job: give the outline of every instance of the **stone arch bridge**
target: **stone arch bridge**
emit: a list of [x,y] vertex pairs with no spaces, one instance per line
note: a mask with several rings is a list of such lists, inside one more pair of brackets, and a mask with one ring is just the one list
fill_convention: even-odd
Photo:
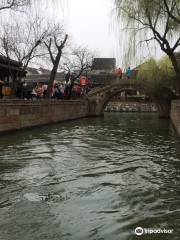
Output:
[[103,115],[105,107],[112,97],[125,90],[134,89],[139,90],[143,90],[151,99],[153,101],[157,104],[159,115],[161,117],[169,117],[170,105],[169,97],[171,93],[171,89],[164,88],[163,95],[161,98],[155,95],[151,85],[141,81],[139,81],[135,79],[122,79],[118,81],[113,81],[111,84],[100,87],[95,88],[90,91],[86,97],[86,99],[88,103],[88,108],[89,116],[99,116]]

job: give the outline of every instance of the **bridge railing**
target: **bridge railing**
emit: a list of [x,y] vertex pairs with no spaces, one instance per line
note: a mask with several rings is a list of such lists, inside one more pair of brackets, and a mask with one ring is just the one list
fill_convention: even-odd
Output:
[[141,84],[141,82],[136,79],[131,79],[124,78],[120,79],[115,79],[110,83],[96,87],[92,89],[91,90],[88,94],[89,96],[97,93],[107,89],[111,87],[117,86],[117,87],[119,86],[120,87],[124,86],[133,87],[137,86]]

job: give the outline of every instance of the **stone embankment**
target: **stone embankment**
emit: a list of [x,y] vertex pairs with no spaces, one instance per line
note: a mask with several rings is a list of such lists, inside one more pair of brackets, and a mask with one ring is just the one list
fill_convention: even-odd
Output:
[[180,100],[175,100],[171,102],[171,108],[170,117],[176,130],[180,137]]
[[[87,101],[73,100],[61,100],[63,101],[55,100],[38,100],[34,101],[28,100],[0,100],[0,133],[5,132],[37,126],[58,122],[86,117],[89,116],[89,107]],[[152,103],[128,102],[110,102],[106,108],[106,111],[117,111],[136,112],[134,111],[143,112],[157,112],[158,110],[156,104]],[[171,102],[171,110],[170,117],[180,137],[180,100],[176,100]]]
[[0,133],[10,131],[27,128],[35,126],[38,126],[61,121],[76,119],[88,116],[87,110],[88,108],[85,102],[77,100],[60,101],[58,100],[37,100],[33,101],[29,100],[0,100]]
[[107,112],[157,112],[158,110],[158,109],[155,103],[137,102],[125,102],[121,101],[123,102],[109,102],[105,110]]

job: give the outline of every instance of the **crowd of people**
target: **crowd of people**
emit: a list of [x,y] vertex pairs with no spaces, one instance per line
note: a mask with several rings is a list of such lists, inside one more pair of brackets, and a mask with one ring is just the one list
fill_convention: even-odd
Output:
[[[64,82],[59,83],[61,82],[54,81],[51,89],[48,89],[48,85],[47,84],[42,82],[36,83],[32,86],[28,85],[25,81],[23,82],[18,82],[18,85],[16,86],[15,95],[17,98],[26,99],[41,99],[45,98],[60,99],[77,99],[83,96],[84,95],[88,94],[92,87],[92,85],[90,81],[87,76],[80,76],[79,78],[73,74],[69,72],[65,75],[65,77]],[[130,68],[129,66],[126,71],[123,73],[122,69],[118,68],[115,73],[117,78],[120,79],[124,76],[128,79],[132,78],[133,72]],[[3,96],[3,92],[2,90],[4,85],[5,85],[3,81],[0,81],[0,98],[4,97]]]
[[59,83],[56,81],[54,81],[52,88],[50,92],[50,96],[47,96],[48,86],[47,84],[43,83],[36,83],[33,87],[29,87],[26,82],[18,84],[15,94],[17,98],[30,99],[42,99],[48,97],[49,97],[53,99],[67,99],[65,100],[72,99],[76,99],[88,93],[92,87],[90,82],[87,77],[82,76],[81,78],[80,76],[80,80],[75,82],[76,78],[73,74],[68,73],[65,77],[65,79],[64,83]]

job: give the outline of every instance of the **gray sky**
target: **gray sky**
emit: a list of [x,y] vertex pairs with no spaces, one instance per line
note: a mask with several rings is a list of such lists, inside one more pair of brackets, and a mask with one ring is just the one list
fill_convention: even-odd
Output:
[[[51,1],[38,0],[33,8],[32,7],[31,13],[39,14],[46,18],[49,18],[64,24],[64,28],[67,33],[71,35],[71,43],[76,46],[82,45],[87,47],[92,50],[97,52],[99,57],[116,57],[117,66],[123,67],[128,66],[134,67],[148,58],[152,56],[162,56],[162,54],[158,45],[156,52],[153,47],[153,42],[148,48],[146,45],[140,46],[135,46],[136,57],[130,57],[130,59],[125,62],[124,54],[129,47],[128,44],[128,34],[124,31],[120,30],[120,24],[123,29],[122,24],[117,22],[115,11],[114,0],[60,0],[54,1],[53,5]],[[23,17],[22,13],[18,13]]]
[[[68,8],[65,4],[62,13],[62,18],[65,22],[65,28],[72,36],[72,41],[74,44],[86,46],[93,50],[97,51],[99,57],[116,57],[117,66],[124,67],[122,68],[129,66],[134,67],[148,58],[156,52],[150,47],[148,50],[147,46],[139,47],[139,49],[137,45],[137,56],[134,58],[131,57],[130,60],[125,62],[125,59],[123,59],[124,54],[128,48],[127,44],[127,40],[128,36],[125,31],[120,30],[120,25],[117,21],[115,11],[114,0],[68,0]],[[63,7],[59,4],[59,8]]]
[[115,26],[113,23],[114,16],[112,15],[113,3],[112,5],[113,0],[68,0],[69,4],[67,8],[65,9],[63,14],[66,26],[68,31],[72,36],[72,42],[78,45],[82,45],[87,46],[91,49],[97,51],[99,56],[104,57],[117,57],[118,53],[118,38],[115,33]]
[[129,66],[134,67],[143,62],[147,60],[146,59],[151,57],[160,58],[163,54],[158,44],[154,40],[148,43],[144,43],[141,45],[137,43],[137,39],[133,43],[137,45],[133,48],[135,49],[134,58],[131,56],[126,59],[123,57],[129,47],[128,45],[128,40],[129,36],[126,32],[119,29],[125,27],[117,21],[115,11],[114,0],[67,0],[69,4],[67,8],[65,7],[63,12],[63,16],[66,24],[67,29],[72,35],[72,39],[75,44],[80,45],[84,45],[89,47],[93,50],[97,50],[100,57],[116,57],[117,66],[125,67]]

